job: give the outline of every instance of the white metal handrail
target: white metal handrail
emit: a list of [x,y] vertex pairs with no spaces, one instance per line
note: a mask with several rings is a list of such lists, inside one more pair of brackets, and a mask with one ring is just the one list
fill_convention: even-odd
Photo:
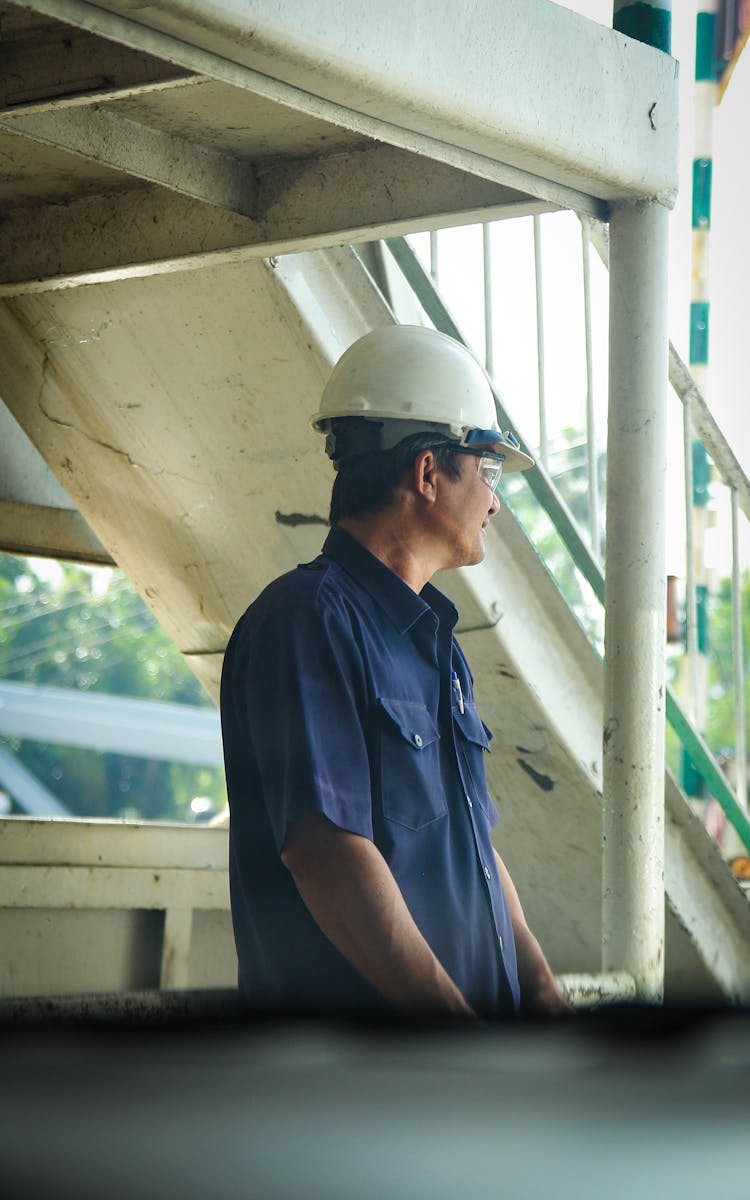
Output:
[[[747,754],[745,724],[744,672],[744,652],[742,636],[742,603],[739,535],[739,511],[750,521],[750,482],[713,416],[688,367],[670,341],[669,354],[669,382],[683,405],[683,453],[685,484],[686,566],[686,630],[687,654],[690,666],[691,696],[694,714],[700,686],[698,675],[698,630],[694,519],[692,442],[695,436],[699,437],[729,493],[731,517],[731,568],[732,648],[735,702],[735,793],[742,808],[747,812]],[[604,264],[608,265],[607,227],[601,222],[590,222],[594,232],[593,241]]]
[[[686,605],[687,647],[692,676],[690,709],[694,717],[697,692],[698,622],[694,565],[694,544],[692,490],[692,437],[699,436],[730,495],[732,519],[732,627],[735,703],[735,794],[742,810],[746,812],[747,785],[743,657],[741,607],[741,576],[739,556],[739,512],[750,518],[750,483],[707,406],[686,365],[670,343],[669,379],[684,408],[684,464],[686,495]],[[595,559],[601,562],[600,517],[602,505],[597,474],[597,439],[593,386],[589,252],[592,243],[607,267],[608,263],[607,226],[582,216],[581,223],[584,312],[584,351],[586,358],[586,398],[585,419],[588,492],[588,539]],[[535,447],[543,467],[549,458],[545,382],[545,358],[544,310],[541,295],[543,276],[541,218],[533,216],[535,254],[537,367],[539,404],[539,447]],[[494,367],[493,279],[490,249],[493,226],[482,226],[482,266],[485,363],[492,378]],[[441,241],[437,233],[430,234],[430,273],[436,286]],[[705,744],[699,734],[691,743],[705,759]],[[680,712],[676,725],[685,730],[685,716]],[[676,704],[671,696],[673,715]]]

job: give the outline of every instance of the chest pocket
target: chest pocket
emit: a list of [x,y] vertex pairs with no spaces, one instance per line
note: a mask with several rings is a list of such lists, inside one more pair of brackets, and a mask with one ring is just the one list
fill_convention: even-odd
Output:
[[412,830],[417,830],[446,814],[447,809],[441,777],[439,732],[435,721],[425,706],[417,702],[379,698],[378,702],[381,718],[380,761],[381,794],[383,813],[386,819]]
[[453,707],[453,717],[457,734],[457,747],[474,788],[472,797],[477,799],[492,823],[497,819],[497,813],[487,790],[484,763],[484,754],[490,752],[490,742],[493,736],[481,719],[473,701],[465,701],[463,714],[458,707]]

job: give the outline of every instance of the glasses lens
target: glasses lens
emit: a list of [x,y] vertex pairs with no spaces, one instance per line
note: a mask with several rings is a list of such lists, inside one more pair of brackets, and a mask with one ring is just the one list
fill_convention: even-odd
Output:
[[488,485],[492,492],[495,492],[499,484],[502,474],[502,470],[503,464],[497,458],[486,456],[479,459],[478,469],[483,481]]

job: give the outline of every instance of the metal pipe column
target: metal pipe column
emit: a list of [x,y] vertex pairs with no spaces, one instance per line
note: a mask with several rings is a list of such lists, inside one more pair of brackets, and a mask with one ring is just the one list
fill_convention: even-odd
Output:
[[614,206],[610,223],[610,366],[606,535],[603,804],[603,971],[627,971],[634,977],[639,1000],[658,1003],[663,997],[664,959],[664,746],[665,690],[664,667],[666,589],[665,552],[666,400],[668,369],[667,286],[667,210],[649,201]]

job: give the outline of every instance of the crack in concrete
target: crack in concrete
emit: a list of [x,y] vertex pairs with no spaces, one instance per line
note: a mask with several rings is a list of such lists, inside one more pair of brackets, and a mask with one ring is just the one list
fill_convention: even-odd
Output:
[[42,414],[49,422],[68,429],[75,429],[74,425],[52,415],[45,407],[43,397],[49,381],[49,376],[52,364],[49,348],[45,347],[44,357],[42,362],[41,377],[36,399],[37,407]]
[[[44,397],[53,365],[50,349],[46,346],[41,371],[41,379],[36,398],[37,408],[46,421],[61,428],[73,431],[94,445],[109,451],[126,460],[130,466],[147,474],[156,479],[164,475],[172,479],[178,479],[198,487],[211,487],[210,481],[198,480],[176,471],[172,471],[163,466],[150,466],[134,459],[129,452],[92,434],[74,423],[55,416],[45,405]],[[204,501],[189,511],[193,512],[208,506]]]
[[72,430],[92,443],[99,446],[127,459],[130,465],[147,471],[148,468],[136,462],[128,453],[113,445],[95,437],[74,423],[55,416],[46,408],[43,398],[48,381],[48,377],[51,366],[51,358],[49,350],[46,349],[42,366],[42,377],[37,396],[37,405],[40,412],[47,421],[61,428]]
[[[47,421],[62,428],[72,430],[92,444],[109,451],[125,459],[131,467],[142,471],[154,478],[158,478],[164,475],[170,478],[180,479],[195,486],[207,487],[211,485],[208,482],[194,479],[175,471],[171,471],[162,466],[150,466],[134,459],[130,453],[102,439],[98,438],[86,430],[75,424],[57,417],[47,410],[42,399],[43,393],[45,388],[49,354],[45,354],[45,358],[43,366],[43,377],[37,398],[37,407]],[[207,504],[200,504],[196,508],[207,507]]]

